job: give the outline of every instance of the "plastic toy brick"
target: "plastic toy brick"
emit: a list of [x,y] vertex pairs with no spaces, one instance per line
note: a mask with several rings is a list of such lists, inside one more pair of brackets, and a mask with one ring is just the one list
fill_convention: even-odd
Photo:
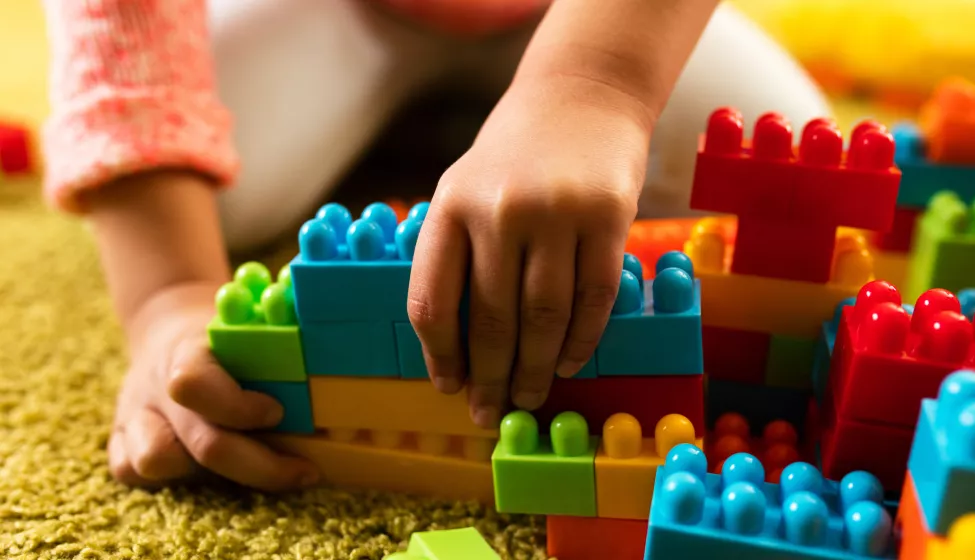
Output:
[[970,202],[975,199],[975,164],[963,165],[933,163],[926,158],[924,142],[915,126],[908,124],[896,126],[893,132],[896,144],[896,162],[903,174],[897,198],[897,206],[922,208],[927,207],[930,199],[935,193],[946,190],[954,191],[963,201]]
[[924,520],[934,533],[944,535],[955,521],[965,514],[975,512],[975,371],[966,370],[954,373],[945,379],[936,399],[926,399],[922,406],[908,464]]
[[975,319],[975,289],[972,288],[959,291],[957,295],[961,306],[962,314],[970,320]]
[[411,217],[398,224],[395,211],[386,204],[376,203],[367,207],[359,220],[353,221],[347,209],[337,203],[329,203],[321,208],[316,217],[303,225],[299,234],[300,253],[294,258],[291,265],[295,288],[298,314],[303,328],[306,323],[339,322],[408,321],[406,303],[413,252],[427,205],[417,205],[410,211]]
[[[909,207],[896,207],[893,224],[890,230],[886,232],[873,232],[871,236],[872,245],[878,250],[886,252],[905,253],[909,252],[912,246],[916,223],[923,211],[919,208]],[[890,280],[878,273],[878,277]]]
[[492,549],[476,529],[472,528],[458,529],[417,533],[412,534],[407,551],[386,556],[384,560],[500,560],[500,556]]
[[833,319],[823,323],[820,335],[817,339],[812,381],[814,397],[821,403],[825,395],[828,385],[829,371],[831,364],[833,350],[844,308],[855,304],[856,297],[847,299],[837,304]]
[[874,474],[888,491],[896,491],[900,488],[906,469],[911,446],[912,429],[875,423],[869,423],[841,418],[831,418],[827,415],[825,419],[826,425],[820,440],[820,465],[826,477],[837,478],[855,470],[865,470]]
[[642,520],[613,519],[593,517],[555,516],[546,516],[547,552],[549,556],[561,560],[630,560],[642,558],[647,534],[647,522]]
[[395,347],[397,352],[398,371],[403,379],[427,379],[429,375],[425,362],[420,341],[410,322],[399,322],[394,324]]
[[287,433],[310,434],[316,432],[312,420],[312,413],[308,386],[306,382],[262,381],[250,381],[242,380],[238,382],[242,389],[267,394],[280,402],[284,410],[282,421],[274,428],[275,431]]
[[919,506],[915,487],[909,474],[905,479],[904,487],[898,509],[897,524],[900,530],[899,558],[903,560],[923,559],[928,560],[964,560],[975,557],[975,513],[966,514],[953,523],[946,536],[941,536],[931,533],[926,524]]
[[703,440],[695,435],[693,424],[685,418],[677,414],[665,416],[656,424],[653,438],[644,438],[640,424],[632,415],[621,413],[609,418],[603,426],[603,434],[595,459],[595,476],[597,513],[599,517],[623,519],[648,519],[657,468],[664,463],[667,454],[676,444],[687,443],[703,446]]
[[466,395],[462,392],[452,395],[442,394],[427,380],[383,379],[325,376],[312,376],[308,380],[315,426],[321,429],[365,429],[383,431],[409,431],[423,433],[491,437],[497,437],[497,430],[487,430],[477,427],[470,419]]
[[279,451],[309,459],[319,470],[324,484],[345,487],[396,492],[456,500],[474,500],[488,505],[493,504],[494,494],[490,460],[491,442],[480,438],[458,438],[432,434],[409,434],[395,431],[375,432],[348,430],[333,430],[311,436],[277,434],[264,437],[266,441]]
[[952,192],[945,191],[934,195],[928,208],[918,223],[915,246],[910,255],[908,275],[909,282],[908,297],[915,296],[932,287],[956,291],[975,285],[975,268],[969,264],[975,259],[975,213]]
[[816,340],[811,338],[799,338],[776,335],[772,335],[768,359],[765,370],[765,384],[774,387],[789,387],[799,389],[812,389],[812,372],[815,356]]
[[598,346],[596,356],[596,367],[598,376],[633,375],[674,375],[679,374],[698,375],[704,372],[701,336],[700,285],[694,278],[693,266],[688,256],[675,251],[663,255],[657,262],[655,279],[643,283],[642,265],[635,258],[628,254],[622,273],[621,283],[611,317]]
[[33,169],[33,165],[28,130],[22,127],[0,122],[0,174],[15,175],[30,173]]
[[241,265],[236,271],[234,281],[223,286],[216,295],[217,315],[207,328],[212,355],[234,379],[256,381],[304,381],[306,377],[301,340],[294,309],[294,301],[287,267],[279,273],[278,282],[272,284],[271,272],[261,263],[252,262]]
[[805,429],[808,391],[784,387],[772,387],[723,381],[709,378],[707,390],[707,406],[709,425],[713,425],[716,420],[726,413],[732,412],[740,414],[746,418],[749,424],[757,429],[777,420],[783,420],[792,424],[801,432]]
[[605,377],[597,379],[554,379],[549,396],[541,407],[533,413],[541,426],[546,428],[559,413],[567,411],[576,411],[586,419],[593,435],[600,435],[603,424],[615,413],[627,413],[635,417],[642,426],[655,426],[660,419],[669,414],[679,414],[689,419],[694,426],[696,433],[703,434],[705,430],[703,376],[680,375],[676,376],[642,376]]
[[832,279],[827,285],[729,273],[727,266],[728,247],[721,226],[709,218],[704,218],[698,225],[685,246],[685,251],[694,263],[696,275],[701,283],[702,305],[702,322],[706,326],[808,338],[817,336],[820,325],[831,317],[837,303],[856,294],[860,287],[872,278],[872,261],[864,239],[844,233],[838,239]]
[[[688,238],[699,218],[683,218],[679,219],[651,219],[635,221],[630,228],[625,249],[626,253],[633,254],[641,263],[656,263],[665,253],[682,250],[684,243]],[[731,217],[718,217],[719,222],[726,227],[726,234],[733,242],[735,231],[735,219]],[[656,272],[654,268],[646,267],[644,271],[644,279],[651,279]]]
[[658,473],[648,529],[645,560],[733,558],[773,559],[894,558],[891,518],[882,505],[883,494],[878,481],[866,472],[852,473],[838,483],[826,480],[810,463],[793,463],[783,471],[781,485],[765,483],[765,469],[754,456],[743,453],[733,455],[725,463],[721,474],[705,474],[706,459],[697,447],[682,445],[674,449]]
[[736,413],[726,413],[716,420],[714,428],[707,438],[708,443],[706,456],[709,460],[709,472],[721,473],[725,460],[738,453],[748,453],[760,458],[765,468],[766,482],[779,483],[783,471],[788,465],[814,455],[800,449],[799,435],[794,425],[784,420],[776,420],[762,427],[760,437],[751,436],[753,429],[745,417]]
[[400,377],[399,355],[397,349],[393,322],[375,321],[373,322],[301,322],[301,337],[304,350],[305,367],[309,375],[366,376],[371,377]]
[[931,98],[920,110],[920,127],[926,140],[927,156],[932,162],[955,164],[975,164],[975,83],[959,77],[948,79],[939,84]]
[[791,221],[761,221],[742,218],[737,226],[737,236],[730,269],[732,273],[815,283],[829,282],[836,238],[836,227],[827,225],[810,225],[798,227]]
[[915,425],[922,399],[934,397],[943,379],[953,371],[972,363],[974,346],[972,323],[960,314],[960,303],[954,295],[944,290],[931,290],[922,295],[913,309],[904,307],[899,292],[887,282],[875,281],[865,285],[860,291],[855,304],[843,310],[834,348],[829,377],[829,386],[824,403],[824,414],[846,419],[910,428]]
[[549,437],[541,435],[535,418],[526,411],[516,411],[504,416],[500,430],[500,438],[492,456],[496,508],[498,512],[555,515],[595,516],[597,512],[595,485],[595,460],[597,437],[590,436],[586,420],[580,415],[571,411],[560,414],[552,421]]
[[709,378],[747,384],[764,384],[764,372],[768,358],[771,340],[771,336],[766,333],[711,327],[703,327],[702,333],[705,370]]

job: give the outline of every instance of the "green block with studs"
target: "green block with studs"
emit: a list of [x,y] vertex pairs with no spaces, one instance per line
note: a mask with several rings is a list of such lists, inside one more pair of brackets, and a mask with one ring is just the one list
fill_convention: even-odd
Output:
[[964,203],[954,192],[944,191],[933,196],[926,211],[919,219],[915,227],[915,235],[909,259],[907,288],[904,300],[912,303],[928,289],[940,288],[955,292],[975,286],[975,234],[975,208]]
[[581,516],[597,516],[595,485],[595,458],[598,439],[590,435],[586,421],[579,413],[563,412],[553,419],[549,436],[542,436],[535,418],[527,411],[514,411],[505,416],[500,427],[500,437],[492,456],[492,462],[496,507],[499,512],[506,513]]
[[407,551],[386,556],[384,560],[500,560],[500,556],[491,548],[477,530],[473,528],[456,529],[413,533]]
[[765,380],[765,386],[803,389],[812,389],[812,374],[815,360],[816,340],[776,335],[771,335],[769,353],[766,363]]
[[277,282],[273,282],[270,272],[263,264],[248,261],[237,269],[233,281],[222,286],[216,295],[217,316],[208,325],[208,336],[212,355],[233,378],[244,381],[302,382],[307,380],[289,270],[287,266],[279,273]]

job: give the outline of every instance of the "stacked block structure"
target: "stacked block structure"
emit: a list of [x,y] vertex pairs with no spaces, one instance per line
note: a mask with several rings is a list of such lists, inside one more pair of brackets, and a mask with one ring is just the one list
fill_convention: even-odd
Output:
[[823,322],[830,319],[838,303],[855,295],[861,286],[873,278],[873,261],[865,238],[851,228],[886,231],[893,223],[900,173],[894,164],[893,136],[879,124],[867,120],[853,129],[848,150],[843,150],[843,137],[832,122],[821,118],[806,124],[795,147],[792,126],[781,116],[770,112],[757,120],[751,140],[746,140],[742,115],[731,109],[720,109],[712,114],[699,146],[691,203],[693,209],[737,216],[733,240],[720,218],[703,218],[692,231],[683,251],[691,257],[701,284],[704,353],[710,424],[727,412],[741,413],[756,430],[776,420],[787,420],[803,433],[808,401],[812,391],[817,342]]

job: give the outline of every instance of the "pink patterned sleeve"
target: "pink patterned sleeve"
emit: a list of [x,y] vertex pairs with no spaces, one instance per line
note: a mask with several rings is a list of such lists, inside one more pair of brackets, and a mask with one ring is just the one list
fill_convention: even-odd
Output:
[[53,205],[68,212],[84,213],[78,194],[120,176],[156,168],[182,168],[195,170],[213,178],[216,184],[224,187],[233,181],[239,163],[231,141],[231,118],[217,98],[212,57],[208,40],[206,0],[45,0],[52,48],[51,73],[52,114],[44,129],[45,173],[45,193]]

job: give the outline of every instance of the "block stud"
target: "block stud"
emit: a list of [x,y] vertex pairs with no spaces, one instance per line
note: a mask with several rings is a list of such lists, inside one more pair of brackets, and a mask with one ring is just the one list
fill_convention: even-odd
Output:
[[491,438],[475,437],[464,437],[462,440],[462,450],[464,458],[474,461],[483,462],[490,462],[495,443]]
[[740,152],[744,134],[744,127],[742,115],[737,110],[730,108],[721,108],[712,113],[708,121],[704,150],[707,153],[718,155],[733,155]]
[[395,243],[398,259],[406,261],[412,261],[415,251],[422,223],[422,219],[409,218],[402,222],[396,227],[395,236]]
[[559,414],[553,419],[550,430],[553,450],[556,455],[562,457],[575,457],[584,455],[589,451],[590,441],[587,422],[583,416],[575,412],[566,411]]
[[721,472],[722,487],[726,488],[737,482],[747,482],[757,485],[761,485],[765,480],[765,469],[761,462],[754,456],[748,453],[736,453],[725,460]]
[[446,454],[449,447],[450,439],[447,435],[430,433],[417,433],[417,447],[420,453],[427,455],[442,456]]
[[[763,465],[767,466],[770,470],[778,472],[783,470],[784,468],[800,459],[799,453],[795,446],[783,443],[777,443],[767,448],[762,455]],[[768,480],[772,482],[779,482],[770,476]]]
[[623,261],[623,270],[626,270],[630,272],[639,280],[640,292],[643,293],[643,281],[644,277],[642,264],[637,257],[629,253],[625,253]]
[[266,288],[272,283],[271,273],[266,266],[258,262],[251,261],[240,265],[236,271],[234,277],[234,281],[248,289],[251,295],[253,302],[257,302]]
[[762,532],[765,522],[765,517],[768,500],[763,492],[754,484],[746,482],[738,482],[724,489],[721,498],[721,506],[723,514],[724,528],[733,533],[744,535],[756,535]]
[[707,471],[707,459],[704,453],[697,446],[690,444],[680,444],[671,449],[666,458],[666,464],[669,470],[676,471],[686,471],[699,478],[703,478]]
[[799,151],[799,158],[801,162],[811,165],[825,167],[834,167],[840,164],[843,151],[843,137],[832,121],[828,119],[821,118],[810,121],[803,129]]
[[232,282],[223,285],[218,291],[215,297],[215,304],[218,316],[222,322],[228,325],[240,325],[247,324],[255,318],[254,301],[251,293],[243,284]]
[[848,511],[855,503],[867,501],[882,504],[884,497],[884,489],[878,478],[867,471],[853,471],[844,476],[840,482],[839,488],[840,506],[844,512]]
[[621,273],[621,278],[619,290],[612,311],[612,315],[624,315],[641,311],[644,306],[641,287],[643,281],[629,271],[624,269]]
[[843,235],[838,238],[833,261],[833,266],[830,279],[832,283],[843,286],[861,286],[866,283],[872,278],[874,270],[874,259],[866,244],[865,238],[858,235]]
[[[314,219],[304,223],[299,232],[299,250],[303,259],[310,262],[318,262],[336,259],[339,255],[339,241],[336,230],[325,219]],[[343,237],[346,230],[341,230]]]
[[942,311],[937,314],[926,323],[913,350],[912,355],[934,361],[959,366],[963,365],[969,356],[973,340],[972,323],[959,313],[950,311]]
[[360,219],[374,222],[380,227],[383,237],[384,243],[393,243],[398,222],[396,212],[388,204],[377,202],[369,205],[365,208]]
[[346,233],[353,220],[351,214],[346,207],[337,203],[328,203],[319,209],[316,215],[316,219],[322,220],[332,228],[336,235],[337,244],[346,244]]
[[763,440],[767,445],[784,444],[794,446],[798,445],[798,434],[794,426],[790,423],[784,420],[776,420],[766,425],[763,431]]
[[818,469],[809,463],[803,462],[793,462],[783,469],[779,481],[781,494],[783,498],[791,495],[797,492],[810,492],[817,495],[821,495],[824,483],[824,478]]
[[957,296],[961,307],[961,313],[971,320],[975,319],[975,288],[960,290]]
[[953,523],[948,533],[946,545],[947,549],[947,553],[946,560],[964,560],[975,558],[975,512],[961,517]]
[[424,220],[428,212],[430,206],[430,202],[421,202],[414,205],[409,211],[408,215],[408,219]]
[[757,120],[753,135],[753,151],[755,158],[766,160],[790,160],[793,156],[793,132],[790,124],[786,118],[777,113],[766,113]]
[[786,539],[791,543],[804,546],[822,546],[826,542],[829,513],[825,502],[817,495],[810,492],[796,492],[783,501],[783,518]]
[[660,272],[654,280],[652,286],[654,311],[661,313],[679,313],[688,311],[692,308],[694,301],[694,282],[693,277],[680,268],[669,268]]
[[855,504],[847,510],[844,516],[844,523],[846,543],[848,547],[853,554],[871,557],[881,557],[886,554],[890,546],[890,537],[892,533],[892,520],[886,510],[880,505],[871,501],[863,501]]
[[539,431],[536,419],[528,411],[518,410],[507,414],[501,423],[499,444],[504,451],[511,455],[526,455],[534,453],[539,447]]
[[734,435],[743,438],[749,437],[750,433],[750,427],[746,418],[738,413],[729,412],[722,415],[716,420],[714,431],[716,436],[721,437],[728,435]]
[[715,218],[705,218],[695,224],[689,239],[684,246],[684,253],[688,255],[697,269],[709,272],[721,272],[724,268],[727,246],[723,226]]
[[880,170],[888,169],[894,165],[895,147],[894,140],[891,134],[882,127],[876,124],[864,123],[854,131],[848,152],[848,166],[857,169]]
[[669,452],[677,446],[683,444],[694,444],[696,439],[694,427],[690,420],[684,416],[679,414],[670,414],[661,418],[656,425],[654,435],[654,441],[657,455],[661,457],[667,456]]
[[293,284],[290,265],[286,263],[280,270],[277,277],[277,282],[284,285],[289,288],[293,288]]
[[616,413],[609,417],[603,425],[603,443],[606,454],[611,458],[620,459],[630,459],[639,456],[642,450],[642,428],[638,420],[630,414],[624,413]]
[[703,517],[705,496],[705,486],[701,478],[687,471],[680,471],[669,475],[662,486],[663,494],[654,498],[661,500],[661,509],[665,517],[678,524],[693,525],[699,523]]
[[669,251],[661,256],[658,260],[655,266],[655,274],[659,275],[664,270],[670,268],[677,268],[682,270],[694,279],[694,266],[690,257],[685,253],[678,251]]
[[286,326],[297,325],[297,319],[292,289],[281,283],[276,283],[267,287],[264,291],[261,297],[261,307],[263,311],[266,322],[270,325]]
[[880,280],[875,280],[864,285],[859,291],[856,297],[852,322],[854,327],[858,327],[861,322],[872,312],[874,306],[883,303],[890,302],[900,306],[902,303],[902,299],[896,288],[888,282]]
[[901,306],[891,302],[874,305],[868,314],[857,327],[856,347],[863,351],[889,355],[899,355],[905,351],[911,324],[911,318]]
[[950,231],[959,234],[969,233],[973,226],[969,209],[954,191],[943,191],[935,194],[930,200],[927,211],[921,219],[935,219]]
[[919,334],[925,331],[933,320],[941,313],[946,311],[961,314],[961,305],[956,296],[947,290],[939,289],[932,289],[923,293],[916,302],[912,316],[912,332]]
[[350,259],[354,261],[375,261],[383,259],[386,255],[386,244],[382,227],[375,221],[364,219],[356,220],[348,229],[347,238]]

